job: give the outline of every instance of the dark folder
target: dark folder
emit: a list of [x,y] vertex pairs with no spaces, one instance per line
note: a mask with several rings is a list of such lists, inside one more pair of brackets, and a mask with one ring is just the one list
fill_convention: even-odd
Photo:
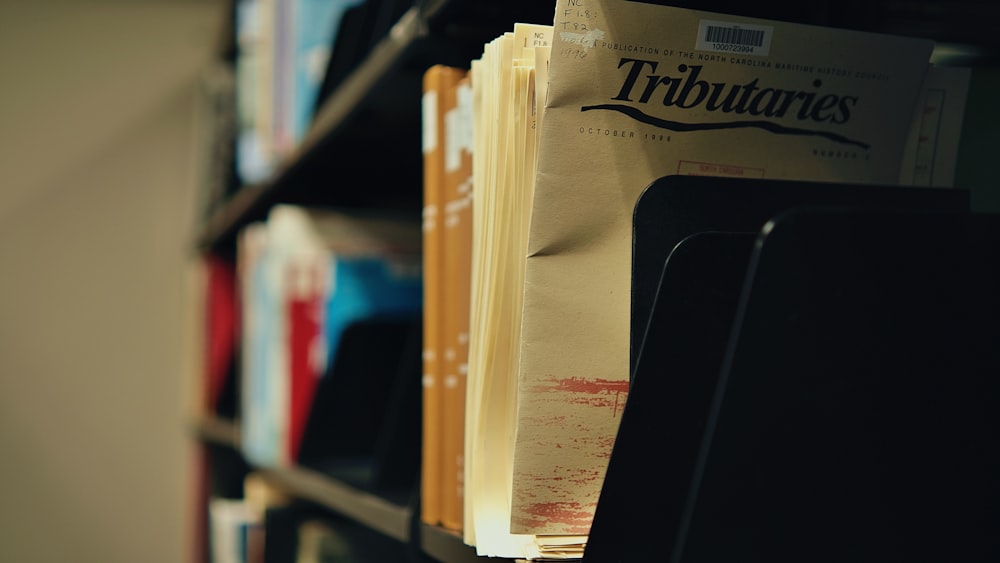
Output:
[[893,186],[698,176],[665,176],[652,182],[639,197],[634,210],[631,297],[630,374],[634,371],[637,352],[646,329],[660,274],[667,256],[676,244],[689,235],[706,231],[743,232],[758,232],[768,220],[778,213],[794,207],[808,205],[840,206],[855,208],[918,209],[948,211],[969,211],[969,190],[937,188]]
[[1000,479],[1000,444],[997,440],[1000,423],[1000,216],[919,212],[845,212],[801,209],[778,216],[761,235],[751,262],[693,481],[670,561],[817,562],[983,562],[1000,560]]
[[715,388],[756,233],[706,232],[688,236],[676,245],[663,266],[657,297],[651,311],[648,331],[639,357],[585,551],[584,563],[662,560],[664,532],[678,529]]
[[399,503],[407,503],[419,476],[421,401],[420,375],[421,329],[418,317],[377,316],[352,322],[344,331],[337,353],[320,379],[309,412],[297,463],[301,466],[323,473],[369,492],[376,492]]
[[743,291],[753,244],[770,218],[783,211],[809,205],[846,209],[915,209],[969,212],[969,192],[960,190],[684,176],[668,176],[652,182],[637,201],[633,226],[632,328],[631,340],[632,380],[584,556],[585,563],[600,562],[662,560],[670,554],[688,497],[739,300]]

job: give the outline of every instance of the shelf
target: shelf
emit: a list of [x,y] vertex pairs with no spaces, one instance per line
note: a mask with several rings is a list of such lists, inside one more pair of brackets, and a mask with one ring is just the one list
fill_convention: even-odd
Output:
[[[489,40],[512,28],[514,22],[551,23],[552,3],[522,0],[504,3],[485,3],[472,0],[417,0],[320,106],[304,139],[266,182],[242,186],[208,216],[192,244],[197,252],[232,255],[240,230],[249,223],[264,219],[275,204],[284,203],[398,210],[419,217],[422,205],[421,101],[423,72],[433,63],[468,67]],[[950,4],[934,0],[912,8],[896,1],[848,2],[846,9],[832,2],[802,3],[789,9],[787,3],[769,2],[754,5],[720,0],[713,2],[672,2],[707,10],[777,18],[870,31],[918,35],[963,46],[974,38],[977,48],[959,53],[993,63],[1000,48],[1000,35],[987,32],[1000,8],[972,10],[973,0]],[[296,468],[248,468],[297,498],[309,502],[411,547],[436,560],[451,563],[486,561],[464,542],[460,533],[421,523],[413,491],[381,492],[357,486],[348,476],[321,468]],[[239,427],[236,421],[207,417],[192,424],[195,437],[247,468],[242,452]],[[498,563],[516,561],[497,557]],[[232,487],[243,485],[235,478]]]
[[[395,539],[406,542],[411,538],[409,530],[413,517],[412,509],[339,481],[316,471],[296,467],[292,468],[252,468],[269,481],[299,498],[313,502],[354,520]],[[230,448],[239,453],[239,427],[235,422],[219,418],[205,417],[194,424],[194,435],[204,443]]]
[[410,527],[414,513],[411,508],[395,504],[380,497],[360,490],[313,471],[297,468],[268,468],[258,470],[265,479],[299,498],[314,502],[402,542],[410,542]]
[[482,561],[476,554],[475,548],[465,545],[460,534],[446,529],[421,523],[419,527],[420,535],[420,547],[423,552],[438,560],[455,563]]
[[307,168],[316,162],[320,153],[326,153],[324,145],[339,135],[350,124],[351,118],[364,108],[371,93],[378,82],[390,76],[393,68],[400,64],[408,50],[426,33],[425,20],[417,7],[409,9],[387,36],[378,42],[362,63],[349,75],[317,113],[312,126],[302,142],[270,181],[262,184],[244,186],[208,219],[198,241],[198,246],[204,250],[232,244],[239,229],[250,221],[262,219],[272,205],[287,198],[293,184],[309,175]]
[[239,450],[240,438],[239,426],[234,421],[216,417],[202,417],[193,423],[193,432],[198,439],[205,443]]
[[[368,527],[403,543],[414,541],[411,531],[417,515],[413,509],[350,485],[316,471],[297,467],[293,468],[260,468],[254,469],[268,481],[298,498],[314,503]],[[450,530],[418,523],[420,548],[423,552],[437,560],[455,563],[481,561],[472,547],[464,544],[461,535]],[[229,448],[239,453],[239,426],[233,421],[220,418],[204,417],[192,424],[193,432],[197,439],[207,444]]]
[[[422,206],[421,100],[423,72],[433,63],[466,66],[481,54],[484,43],[512,28],[514,21],[541,22],[551,19],[551,5],[523,0],[498,5],[456,0],[436,0],[412,6],[320,106],[304,139],[267,182],[243,186],[208,217],[196,239],[196,247],[201,251],[232,253],[239,230],[248,223],[265,218],[269,208],[278,203],[377,208],[408,211],[418,217]],[[381,166],[378,162],[392,160],[393,166]]]

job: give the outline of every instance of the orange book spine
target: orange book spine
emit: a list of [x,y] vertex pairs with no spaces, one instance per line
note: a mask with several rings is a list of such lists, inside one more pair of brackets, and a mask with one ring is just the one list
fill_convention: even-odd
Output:
[[422,454],[420,492],[420,521],[432,525],[439,525],[441,521],[443,492],[442,485],[444,428],[443,423],[444,341],[444,320],[443,307],[445,295],[443,222],[445,201],[444,186],[445,177],[444,124],[446,98],[452,89],[449,85],[454,82],[456,69],[442,65],[434,65],[427,69],[423,77],[422,123],[423,177],[423,265],[424,285],[422,401]]
[[470,76],[464,71],[453,87],[453,92],[447,102],[455,104],[446,114],[445,169],[446,173],[445,244],[444,258],[447,293],[445,304],[445,375],[443,399],[444,418],[442,526],[461,532],[463,525],[466,381],[468,359],[472,245],[472,140],[471,136],[472,104]]

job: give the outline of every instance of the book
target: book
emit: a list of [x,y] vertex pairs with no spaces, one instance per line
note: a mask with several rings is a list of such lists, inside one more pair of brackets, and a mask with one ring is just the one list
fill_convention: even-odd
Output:
[[424,72],[422,87],[423,202],[422,219],[424,289],[423,335],[422,405],[421,520],[427,524],[436,525],[440,524],[443,495],[443,451],[444,429],[443,423],[444,367],[444,304],[446,299],[444,263],[445,167],[445,119],[447,112],[455,107],[456,100],[454,87],[461,75],[461,69],[444,65],[433,65]]
[[245,300],[246,338],[243,395],[242,447],[249,460],[261,466],[286,466],[296,462],[318,382],[338,353],[341,337],[353,322],[377,316],[417,314],[422,305],[420,222],[399,215],[279,204],[271,209],[265,222],[248,226],[242,239],[246,248],[241,255]]
[[241,184],[252,184],[264,181],[275,171],[277,161],[270,147],[266,124],[270,123],[267,110],[272,98],[269,94],[270,58],[266,41],[270,10],[266,0],[237,0],[235,6],[236,49],[234,94],[236,109],[236,137],[235,168]]
[[293,13],[294,29],[294,59],[292,64],[294,76],[293,90],[288,110],[290,114],[290,141],[293,148],[299,145],[311,126],[325,73],[343,16],[347,9],[359,3],[361,0],[296,0]]
[[509,491],[512,534],[587,535],[629,387],[629,290],[631,218],[636,198],[654,178],[670,174],[756,177],[889,184],[898,182],[904,146],[933,45],[927,40],[768,20],[637,2],[590,2],[585,9],[570,0],[556,2],[553,38],[526,257],[518,376],[513,474]]
[[326,358],[322,352],[326,347],[323,337],[328,280],[326,273],[327,264],[321,263],[290,264],[288,268],[283,311],[287,319],[288,371],[289,382],[288,429],[284,447],[286,460],[291,463],[298,459],[302,439],[320,375],[323,369]]
[[[304,421],[299,431],[289,437],[293,445],[299,446],[303,438],[304,424],[312,409],[317,379],[331,374],[331,367],[345,352],[346,333],[359,322],[375,319],[386,321],[407,322],[412,316],[419,315],[423,305],[422,256],[419,221],[388,214],[349,212],[345,210],[312,209],[310,224],[315,227],[318,238],[324,244],[325,252],[319,265],[328,282],[319,301],[320,311],[319,341],[314,348],[308,349],[309,358],[315,361],[310,384],[306,391],[310,396],[301,404],[302,410],[293,410],[291,415]],[[385,352],[386,357],[398,353],[397,349]],[[352,375],[363,378],[365,373]],[[320,404],[315,407],[321,409],[325,406]]]
[[236,5],[237,50],[236,59],[236,98],[239,116],[238,169],[244,183],[256,183],[266,180],[281,162],[291,157],[308,132],[321,97],[321,92],[333,50],[346,13],[364,0],[239,0]]
[[292,137],[292,109],[294,101],[295,67],[294,53],[297,31],[295,27],[296,0],[264,0],[266,18],[264,41],[268,49],[265,53],[266,62],[264,66],[267,80],[263,85],[267,92],[265,97],[269,102],[262,117],[263,134],[267,137],[266,144],[275,159],[283,162],[290,154],[294,145]]
[[258,563],[262,561],[261,552],[264,524],[261,516],[246,500],[220,497],[212,497],[208,503],[209,521],[210,554],[212,562],[223,563]]
[[239,318],[240,303],[237,291],[235,263],[215,255],[206,255],[203,259],[206,281],[205,292],[205,348],[205,373],[203,402],[200,406],[201,414],[206,414],[230,417],[235,416],[235,385],[238,343],[240,333]]
[[445,97],[447,104],[455,104],[444,112],[444,232],[443,271],[445,291],[442,308],[444,361],[442,388],[443,439],[442,446],[442,526],[458,532],[463,528],[466,378],[468,370],[470,283],[471,279],[472,228],[472,103],[471,76],[463,69],[451,87],[454,91]]
[[405,505],[413,496],[418,486],[421,457],[421,395],[420,390],[421,349],[420,311],[416,311],[401,315],[379,315],[354,321],[347,325],[340,336],[338,353],[332,358],[318,383],[299,453],[298,465],[332,477],[339,481]]
[[269,375],[270,356],[278,351],[269,343],[274,341],[270,333],[280,329],[278,325],[284,318],[275,312],[271,304],[270,293],[265,286],[266,280],[262,263],[269,233],[265,222],[255,222],[247,225],[239,231],[237,241],[237,271],[241,308],[241,326],[239,388],[239,397],[241,417],[239,426],[241,450],[248,459],[261,461],[277,458],[279,449],[277,441],[278,423],[270,421],[273,409],[270,405],[278,403],[283,398],[277,395],[282,388],[277,385],[277,377]]

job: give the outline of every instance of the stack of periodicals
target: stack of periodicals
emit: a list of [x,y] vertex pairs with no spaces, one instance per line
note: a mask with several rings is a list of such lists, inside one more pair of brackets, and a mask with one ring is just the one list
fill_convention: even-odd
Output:
[[[342,340],[357,323],[380,319],[419,317],[422,305],[421,237],[419,221],[390,215],[310,208],[283,204],[271,209],[266,221],[250,224],[241,231],[238,243],[237,268],[242,315],[241,398],[241,447],[248,460],[261,467],[289,466],[299,463],[310,417],[327,407],[313,404],[322,381],[347,354],[356,355],[366,351],[340,346]],[[356,378],[376,378],[374,367],[371,373],[356,373]],[[367,350],[372,355],[380,343],[375,341]],[[328,448],[334,448],[337,440],[331,439]],[[353,397],[361,405],[367,398]]]
[[512,487],[514,404],[516,397],[516,357],[521,325],[521,292],[510,290],[524,285],[524,256],[537,157],[540,109],[545,97],[545,73],[553,31],[551,26],[516,24],[513,30],[485,45],[482,57],[472,63],[475,96],[479,108],[474,120],[476,149],[473,166],[475,207],[470,348],[466,427],[467,491],[464,537],[481,554],[515,557],[540,556],[530,535],[512,533],[509,527],[510,507],[507,491]]
[[[552,27],[520,25],[487,45],[467,73],[432,67],[425,78],[424,155],[433,155],[458,95],[449,92],[463,75],[472,80],[472,225],[469,286],[439,265],[449,258],[442,239],[429,234],[428,293],[425,323],[425,478],[422,493],[424,523],[444,523],[441,484],[455,467],[434,452],[445,449],[440,388],[454,370],[426,360],[442,357],[448,301],[469,299],[463,462],[463,537],[480,555],[530,559],[581,558],[628,393],[631,217],[638,195],[656,178],[672,174],[750,177],[869,184],[952,186],[969,74],[963,69],[931,65],[932,41],[691,10],[643,2],[557,0]],[[443,224],[445,173],[425,175],[425,231]],[[428,112],[429,98],[445,109]]]
[[504,450],[492,447],[498,436],[477,434],[468,428],[501,430],[510,427],[512,421],[495,418],[506,414],[495,409],[486,414],[480,407],[483,392],[495,397],[505,392],[502,388],[485,389],[485,371],[494,359],[504,359],[516,343],[515,333],[521,308],[515,303],[489,301],[497,285],[521,283],[521,261],[527,217],[522,203],[529,200],[536,154],[537,110],[545,90],[535,91],[536,67],[543,66],[552,31],[550,26],[518,24],[513,32],[488,45],[485,56],[466,69],[435,65],[424,74],[424,234],[425,238],[424,419],[421,512],[421,521],[463,533],[478,532],[481,539],[468,541],[505,554],[523,553],[521,548],[490,548],[494,543],[533,541],[529,538],[507,539],[501,502],[489,496],[494,489],[480,489],[487,480],[469,471],[473,466],[502,475],[509,461],[493,455]]

